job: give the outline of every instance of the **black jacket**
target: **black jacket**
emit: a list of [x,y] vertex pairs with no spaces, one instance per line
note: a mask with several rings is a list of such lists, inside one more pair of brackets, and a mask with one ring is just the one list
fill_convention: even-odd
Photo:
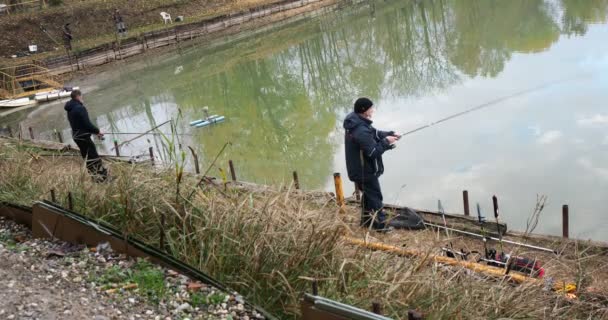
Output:
[[99,134],[100,130],[96,126],[92,124],[89,118],[87,110],[81,102],[77,100],[72,99],[66,103],[64,108],[67,112],[67,116],[72,130],[72,137],[75,139],[79,138],[84,139],[88,138],[92,134]]
[[348,176],[351,181],[360,182],[368,177],[378,177],[384,172],[384,168],[382,160],[382,153],[393,148],[388,142],[386,137],[393,134],[393,131],[386,132],[375,129],[372,125],[372,121],[353,112],[346,117],[343,124],[345,130],[345,151]]

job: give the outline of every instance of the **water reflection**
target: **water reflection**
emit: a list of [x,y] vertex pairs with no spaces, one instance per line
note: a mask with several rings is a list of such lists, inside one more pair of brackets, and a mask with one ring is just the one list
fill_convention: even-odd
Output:
[[[547,51],[562,44],[560,35],[585,36],[590,30],[590,24],[607,22],[608,1],[562,1],[516,0],[512,1],[435,0],[431,1],[372,1],[315,19],[296,23],[243,40],[215,46],[186,49],[180,54],[151,58],[113,72],[109,81],[97,81],[98,88],[85,97],[99,125],[107,131],[144,131],[177,115],[179,108],[187,121],[202,118],[201,108],[208,105],[213,112],[226,116],[228,121],[212,128],[191,130],[186,124],[179,129],[194,136],[183,136],[182,144],[194,146],[207,164],[228,140],[233,143],[221,159],[222,166],[229,157],[237,164],[239,178],[259,182],[277,183],[289,179],[291,170],[297,170],[305,188],[323,188],[331,171],[342,168],[342,158],[340,121],[358,95],[368,95],[382,107],[378,120],[381,125],[398,129],[408,129],[484,101],[564,76],[558,70],[561,64],[559,55]],[[393,157],[391,177],[384,178],[391,197],[401,199],[398,193],[405,178],[417,186],[406,200],[424,205],[432,197],[445,197],[439,190],[451,193],[441,185],[481,184],[471,176],[481,175],[508,187],[500,193],[513,200],[518,194],[509,178],[498,179],[485,170],[501,162],[495,158],[473,163],[465,156],[441,155],[442,161],[428,160],[438,155],[427,146],[454,146],[454,137],[461,137],[461,151],[477,155],[482,148],[492,149],[497,133],[478,123],[473,124],[469,134],[460,134],[469,122],[442,128],[445,135],[424,134]],[[539,145],[551,145],[564,139],[565,132],[519,118],[519,124],[502,133],[517,141],[508,143],[511,154],[535,151],[526,147],[530,140]],[[26,122],[51,133],[52,128],[68,128],[62,110],[49,108],[36,111]],[[519,71],[523,67],[532,69],[530,62],[521,63],[523,57],[554,57],[554,64],[530,77]],[[151,144],[159,151],[164,147],[157,136],[130,144],[128,152],[141,153]],[[582,155],[576,162],[580,168],[602,172],[597,160]],[[421,176],[409,169],[399,170],[406,163],[425,175]],[[545,186],[538,185],[536,190],[526,189],[526,193],[545,192]],[[504,113],[504,124],[517,115]],[[512,209],[528,208],[528,202]],[[425,186],[423,181],[436,181]]]

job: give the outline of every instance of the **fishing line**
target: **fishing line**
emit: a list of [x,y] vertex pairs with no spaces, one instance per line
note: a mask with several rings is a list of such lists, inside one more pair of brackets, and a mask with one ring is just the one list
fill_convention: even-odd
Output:
[[567,79],[559,80],[542,84],[538,86],[516,92],[512,94],[498,98],[482,104],[460,112],[451,115],[436,121],[406,132],[400,135],[401,137],[412,134],[414,133],[434,126],[476,111],[489,107],[504,101],[520,96],[524,95],[561,83],[570,81],[578,77]]

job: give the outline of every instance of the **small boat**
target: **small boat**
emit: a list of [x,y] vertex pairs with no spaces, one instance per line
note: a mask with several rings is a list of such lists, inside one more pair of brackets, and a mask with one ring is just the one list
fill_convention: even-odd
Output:
[[25,98],[13,99],[4,100],[0,100],[0,108],[11,108],[28,106],[30,105],[37,104],[37,101],[26,97]]
[[47,102],[59,99],[66,98],[70,96],[72,91],[77,89],[78,91],[79,87],[67,87],[65,88],[51,91],[47,92],[37,93],[34,98],[36,101],[43,102]]
[[210,118],[202,122],[195,125],[196,128],[204,127],[213,124],[217,123],[222,122],[226,119],[225,118],[224,116],[218,116],[220,117]]
[[219,117],[219,115],[212,115],[205,119],[201,119],[190,122],[190,125],[193,126],[194,126],[203,122],[207,121],[207,120]]

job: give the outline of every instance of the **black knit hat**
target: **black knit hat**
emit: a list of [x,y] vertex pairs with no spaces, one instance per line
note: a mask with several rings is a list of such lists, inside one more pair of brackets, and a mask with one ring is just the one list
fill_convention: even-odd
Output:
[[373,106],[373,102],[370,99],[363,97],[360,98],[355,101],[354,106],[354,112],[357,113],[363,113]]

